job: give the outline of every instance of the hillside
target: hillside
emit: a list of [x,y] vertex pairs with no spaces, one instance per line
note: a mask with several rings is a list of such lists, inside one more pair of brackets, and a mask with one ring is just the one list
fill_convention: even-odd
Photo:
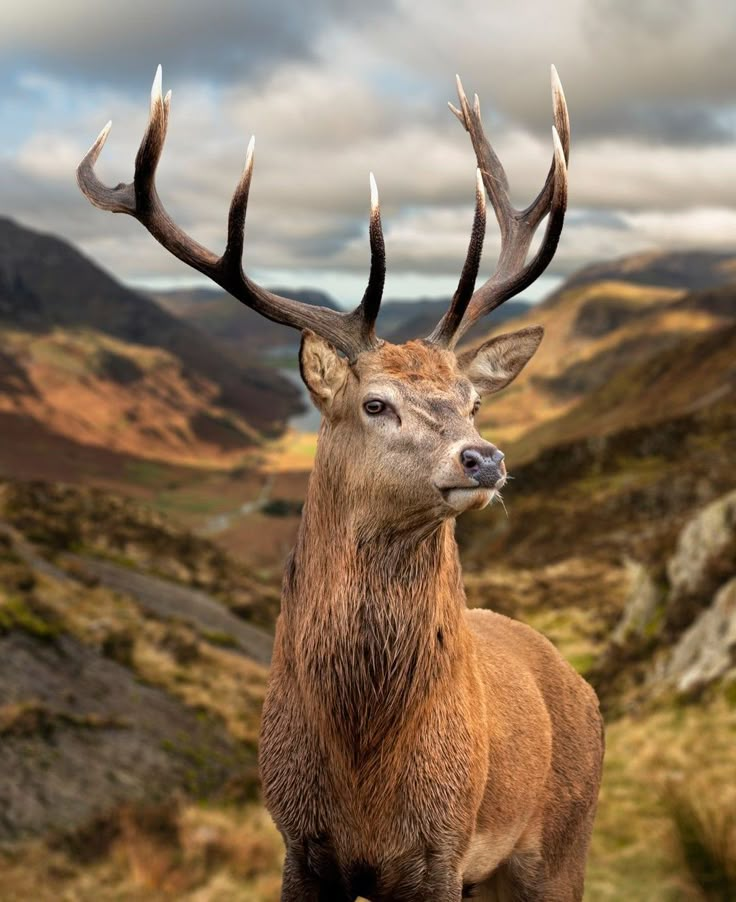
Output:
[[[586,901],[666,902],[730,898],[709,893],[710,881],[736,874],[736,799],[731,778],[736,737],[736,368],[735,283],[714,284],[701,258],[690,289],[621,280],[622,262],[602,271],[606,280],[571,283],[521,321],[544,320],[548,335],[524,379],[491,401],[482,421],[490,439],[503,435],[511,476],[501,505],[460,518],[457,529],[469,603],[519,618],[544,633],[597,688],[607,721],[607,751],[603,787],[589,863]],[[296,528],[315,437],[288,435],[266,447],[254,471],[152,477],[157,513],[104,491],[43,482],[6,482],[0,491],[0,719],[6,773],[23,772],[25,790],[15,797],[13,780],[0,781],[0,797],[12,799],[0,849],[2,884],[9,898],[124,900],[240,898],[272,902],[279,894],[281,843],[258,800],[254,747],[282,563]],[[82,747],[98,754],[80,805],[61,829],[41,797],[63,803],[64,778],[79,764]],[[160,512],[166,507],[210,536],[194,535]],[[94,691],[111,696],[103,711]],[[8,367],[7,384],[20,378]],[[141,767],[129,773],[136,753]]]
[[[265,359],[271,356],[283,357],[278,351],[294,353],[299,340],[294,330],[267,320],[240,304],[219,289],[199,288],[154,292],[150,296],[166,310],[200,329],[229,348],[232,353],[241,356],[245,349]],[[377,325],[377,329],[382,338],[398,343],[429,334],[449,306],[449,298],[425,298],[412,301],[394,301],[388,299],[382,303]],[[306,289],[299,290],[274,288],[276,292],[307,303],[338,309],[336,302],[323,292]],[[497,321],[501,322],[522,315],[531,305],[516,299],[497,311]],[[471,334],[478,335],[483,330],[476,328]]]
[[[293,348],[298,346],[299,334],[293,329],[271,321],[251,310],[228,294],[217,288],[196,288],[154,292],[150,295],[162,308],[177,317],[183,322],[193,325],[231,351],[231,355],[240,360],[245,352],[263,360],[283,348]],[[324,293],[307,289],[295,291],[276,287],[274,291],[305,303],[337,309],[335,302]]]
[[[267,582],[208,542],[125,499],[100,492],[37,482],[0,484],[0,799],[0,898],[58,898],[58,880],[85,874],[114,849],[140,843],[131,853],[146,856],[174,834],[179,816],[199,825],[236,804],[242,811],[257,795],[255,744],[271,643],[270,635],[256,624],[273,622],[278,583]],[[62,867],[53,879],[43,863],[52,861]],[[29,860],[40,854],[43,860],[29,867]],[[90,895],[102,899],[99,885]],[[228,856],[226,836],[221,855]]]
[[28,230],[6,219],[0,219],[0,411],[7,425],[5,455],[16,432],[22,432],[27,421],[40,424],[43,429],[72,441],[134,456],[193,462],[229,454],[255,444],[263,433],[276,434],[300,404],[294,387],[273,371],[232,361],[204,333],[166,312],[144,296],[125,288],[62,240]]
[[[630,365],[648,360],[653,354],[675,349],[693,337],[721,328],[736,319],[736,257],[701,253],[691,255],[646,255],[589,268],[573,276],[545,301],[511,323],[495,326],[490,334],[535,323],[545,326],[545,338],[533,361],[509,389],[483,407],[479,421],[485,432],[506,449],[524,436],[519,449],[526,460],[545,444],[572,436],[560,418],[575,411],[580,403],[617,379]],[[643,400],[636,412],[631,408],[608,426],[634,425],[655,411],[657,415],[674,415],[683,407],[658,405],[648,408]],[[677,272],[686,267],[692,256],[698,264],[683,282],[693,289],[674,287]],[[685,392],[691,391],[693,401],[699,385],[693,375]],[[622,394],[624,408],[632,401],[632,394],[623,387]],[[578,436],[589,430],[583,422]],[[711,384],[703,368],[697,370]],[[532,442],[531,435],[538,435],[538,444]]]
[[567,289],[597,282],[620,281],[636,285],[691,290],[716,287],[736,281],[736,254],[700,251],[645,252],[587,266],[574,273],[562,288],[549,299],[551,303]]

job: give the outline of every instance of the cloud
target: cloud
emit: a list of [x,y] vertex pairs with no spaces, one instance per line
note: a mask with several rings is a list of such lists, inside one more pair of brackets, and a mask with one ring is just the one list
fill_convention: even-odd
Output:
[[354,25],[387,9],[391,0],[376,0],[368,6],[358,0],[309,0],[308,4],[284,0],[218,0],[212,3],[189,0],[126,0],[124,6],[112,3],[91,3],[87,0],[35,0],[31,2],[5,2],[0,9],[0,49],[33,68],[78,79],[93,79],[103,83],[133,83],[159,63],[166,65],[177,78],[236,79],[258,80],[284,60],[315,60],[320,37],[327,28],[347,22]]
[[[731,57],[722,51],[736,34],[736,8],[732,2],[558,0],[542,21],[539,2],[516,0],[514,6],[459,0],[450,9],[438,0],[365,3],[322,0],[312,3],[221,2],[208,6],[186,0],[130,4],[124,16],[115,5],[102,4],[91,17],[89,2],[6,4],[0,12],[0,45],[17,64],[0,100],[11,139],[0,149],[2,212],[68,237],[122,278],[137,281],[192,277],[130,218],[93,211],[75,188],[73,169],[107,118],[115,123],[97,168],[108,184],[130,179],[136,149],[146,123],[148,89],[156,63],[163,59],[165,88],[174,88],[170,132],[159,172],[159,191],[173,217],[196,238],[214,250],[223,247],[229,198],[240,173],[249,136],[257,134],[256,167],[247,226],[246,264],[255,277],[289,283],[324,273],[324,281],[358,300],[367,270],[368,170],[378,178],[389,254],[389,274],[401,288],[453,284],[462,265],[472,218],[474,159],[468,137],[446,109],[458,67],[469,91],[479,91],[487,130],[507,170],[514,204],[525,206],[540,189],[551,160],[549,62],[555,61],[565,84],[573,125],[569,220],[550,272],[559,274],[595,259],[656,246],[726,246],[735,237],[736,176]],[[491,269],[499,237],[490,216],[484,271]]]

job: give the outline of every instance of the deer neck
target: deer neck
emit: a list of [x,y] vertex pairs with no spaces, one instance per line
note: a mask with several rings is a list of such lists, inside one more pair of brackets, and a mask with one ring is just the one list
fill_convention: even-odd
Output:
[[412,711],[424,710],[429,699],[439,697],[437,688],[458,664],[466,647],[465,602],[453,520],[432,524],[376,525],[375,508],[356,509],[356,493],[341,487],[341,480],[318,466],[312,474],[297,543],[286,574],[282,612],[283,630],[300,678],[302,693],[346,735],[352,737],[360,754],[378,745],[402,723],[408,723]]

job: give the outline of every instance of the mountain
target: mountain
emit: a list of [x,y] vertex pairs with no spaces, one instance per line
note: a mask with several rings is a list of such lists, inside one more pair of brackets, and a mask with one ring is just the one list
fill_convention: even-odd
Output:
[[[197,328],[231,351],[231,356],[241,360],[244,353],[262,357],[281,348],[298,346],[299,334],[293,329],[271,321],[250,309],[222,290],[215,288],[196,288],[154,292],[150,296],[165,310]],[[334,301],[322,292],[308,289],[298,290],[281,289],[277,287],[273,291],[304,303],[338,309]]]
[[[506,447],[524,437],[523,458],[528,459],[542,447],[531,439],[536,435],[545,442],[558,442],[568,435],[566,422],[559,418],[574,412],[585,398],[587,406],[578,410],[580,418],[597,416],[601,409],[593,398],[632,364],[648,360],[657,352],[675,351],[684,341],[730,324],[736,315],[736,255],[698,253],[641,255],[587,268],[573,275],[553,295],[521,317],[493,332],[534,324],[544,325],[546,335],[533,361],[509,389],[483,407],[479,422],[491,439]],[[616,426],[635,425],[643,417],[677,413],[678,406],[671,394],[672,408],[652,402],[637,413],[629,391],[624,400]],[[582,431],[596,432],[592,422],[579,424]],[[677,272],[687,272],[682,285],[677,284]],[[696,383],[690,378],[693,395],[697,394]],[[535,431],[548,424],[547,433]],[[638,388],[637,395],[646,389],[646,383]]]
[[[411,339],[424,337],[430,334],[449,307],[450,298],[422,299],[414,301],[387,301],[382,305],[378,323],[380,335],[395,343],[402,343]],[[496,323],[502,323],[523,315],[531,309],[533,305],[522,300],[511,300],[497,310],[495,319]],[[480,336],[486,331],[481,324],[477,324],[466,334],[472,338]]]
[[[265,356],[282,351],[293,351],[299,340],[293,329],[270,322],[237,302],[234,298],[218,289],[197,288],[155,292],[151,295],[164,309],[190,323],[228,347],[239,358],[245,351]],[[429,334],[448,308],[450,298],[424,298],[419,300],[399,301],[388,299],[382,303],[376,330],[382,338],[398,343]],[[317,290],[273,288],[275,292],[305,303],[340,309],[330,296]],[[498,310],[497,323],[522,315],[531,305],[523,301],[511,301]],[[477,326],[470,334],[480,334],[481,329]]]
[[279,432],[287,418],[300,408],[298,391],[277,373],[256,365],[231,360],[213,340],[191,325],[174,316],[143,295],[126,288],[61,239],[32,231],[6,219],[0,219],[0,413],[5,421],[6,449],[14,433],[27,431],[28,420],[38,424],[40,428],[68,440],[136,456],[192,462],[230,455],[259,441],[261,434]]
[[693,250],[686,251],[661,252],[657,251],[639,253],[583,267],[571,276],[552,298],[562,295],[571,288],[597,282],[617,281],[637,285],[690,290],[714,287],[736,281],[736,257],[735,253]]

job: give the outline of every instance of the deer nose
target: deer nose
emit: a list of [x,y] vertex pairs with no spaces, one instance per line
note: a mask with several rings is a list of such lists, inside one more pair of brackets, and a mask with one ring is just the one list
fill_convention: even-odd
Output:
[[485,443],[464,447],[460,453],[460,461],[466,476],[476,481],[479,486],[486,487],[494,487],[505,475],[504,454],[492,444]]

